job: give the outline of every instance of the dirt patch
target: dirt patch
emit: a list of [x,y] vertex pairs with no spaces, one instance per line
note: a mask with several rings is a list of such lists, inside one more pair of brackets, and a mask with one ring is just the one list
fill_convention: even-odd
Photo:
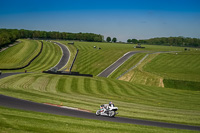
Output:
[[119,80],[128,81],[130,81],[134,73],[130,73],[126,74],[126,75],[119,78]]
[[163,78],[160,78],[160,80],[159,87],[163,87],[164,88]]

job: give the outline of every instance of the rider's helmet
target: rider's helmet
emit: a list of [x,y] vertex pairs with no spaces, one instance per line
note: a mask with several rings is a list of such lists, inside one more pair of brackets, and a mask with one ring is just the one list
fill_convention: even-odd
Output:
[[109,106],[112,106],[112,102],[109,102]]

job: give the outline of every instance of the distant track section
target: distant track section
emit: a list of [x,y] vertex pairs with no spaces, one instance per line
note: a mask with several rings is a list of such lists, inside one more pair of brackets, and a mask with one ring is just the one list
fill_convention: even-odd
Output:
[[55,68],[59,70],[65,66],[67,64],[70,57],[70,52],[66,46],[60,43],[56,42],[53,43],[58,44],[56,45],[60,46],[61,50],[62,48],[63,55],[61,59],[57,65],[50,69],[55,69]]
[[125,54],[115,62],[112,64],[99,74],[96,76],[103,77],[107,77],[119,67],[132,56],[137,53],[141,53],[143,51],[131,51],[133,52],[129,52]]
[[25,68],[29,66],[41,53],[43,49],[43,42],[41,40],[41,46],[40,50],[36,56],[28,62],[28,64],[24,66],[16,68],[0,68],[0,70],[17,70]]
[[22,72],[17,72],[13,73],[4,73],[0,74],[0,79],[10,76],[18,74],[22,74]]

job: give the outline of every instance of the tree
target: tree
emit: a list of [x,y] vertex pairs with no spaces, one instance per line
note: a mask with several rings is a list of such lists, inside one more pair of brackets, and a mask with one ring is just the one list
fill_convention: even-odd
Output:
[[111,37],[107,37],[106,41],[109,42],[111,41]]
[[115,42],[113,43],[117,42],[117,38],[115,37],[112,39],[112,42]]
[[132,41],[131,39],[132,43],[136,44],[137,42],[138,44],[138,40],[136,39],[132,39]]
[[131,43],[132,41],[133,40],[129,39],[128,38],[127,43]]
[[94,42],[101,42],[102,40],[103,39],[99,36],[100,37],[95,37],[94,40]]

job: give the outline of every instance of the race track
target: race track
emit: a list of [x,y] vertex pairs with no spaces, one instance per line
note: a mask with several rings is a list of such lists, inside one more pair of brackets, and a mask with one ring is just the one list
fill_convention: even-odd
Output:
[[99,74],[96,76],[103,77],[107,77],[119,67],[132,56],[137,53],[143,52],[141,51],[131,51],[133,52],[129,52],[125,54],[115,62],[112,64]]
[[37,103],[20,99],[15,98],[3,95],[0,94],[0,106],[25,110],[32,111],[47,113],[52,114],[67,116],[77,117],[82,118],[99,120],[116,122],[125,123],[136,124],[141,125],[154,126],[168,128],[175,128],[180,129],[195,130],[200,131],[200,127],[198,126],[193,126],[177,124],[160,122],[144,120],[134,119],[119,117],[111,118],[107,117],[97,116],[93,113],[86,112],[75,110],[64,108],[53,106],[45,104]]
[[[161,122],[152,121],[146,120],[134,119],[119,117],[111,118],[107,117],[97,116],[93,113],[86,112],[82,111],[75,110],[64,108],[58,107],[40,103],[36,103],[31,101],[24,100],[8,96],[2,95],[0,93],[0,106],[4,106],[4,107],[20,109],[24,110],[40,112],[52,114],[67,116],[77,117],[82,118],[99,120],[116,122],[123,123],[136,124],[141,125],[154,126],[168,128],[184,129],[191,130],[195,130],[200,131],[200,126],[194,126],[178,124]],[[9,76],[17,74],[21,74],[19,73],[2,73],[4,74],[0,75],[0,79]],[[61,59],[60,63],[57,65],[60,69],[61,68],[66,64],[66,60],[62,59],[64,60]],[[118,61],[123,58],[123,60],[119,62],[123,62],[124,58],[127,59],[134,54],[138,52],[132,52],[132,53],[125,55],[125,57],[120,58]],[[67,52],[66,55],[67,57]],[[97,107],[98,109],[98,104]]]
[[56,44],[59,46],[60,46],[61,50],[62,48],[62,53],[63,53],[62,57],[58,64],[52,68],[50,69],[57,68],[59,70],[64,67],[67,63],[70,57],[70,52],[66,46],[57,42],[53,42]]

